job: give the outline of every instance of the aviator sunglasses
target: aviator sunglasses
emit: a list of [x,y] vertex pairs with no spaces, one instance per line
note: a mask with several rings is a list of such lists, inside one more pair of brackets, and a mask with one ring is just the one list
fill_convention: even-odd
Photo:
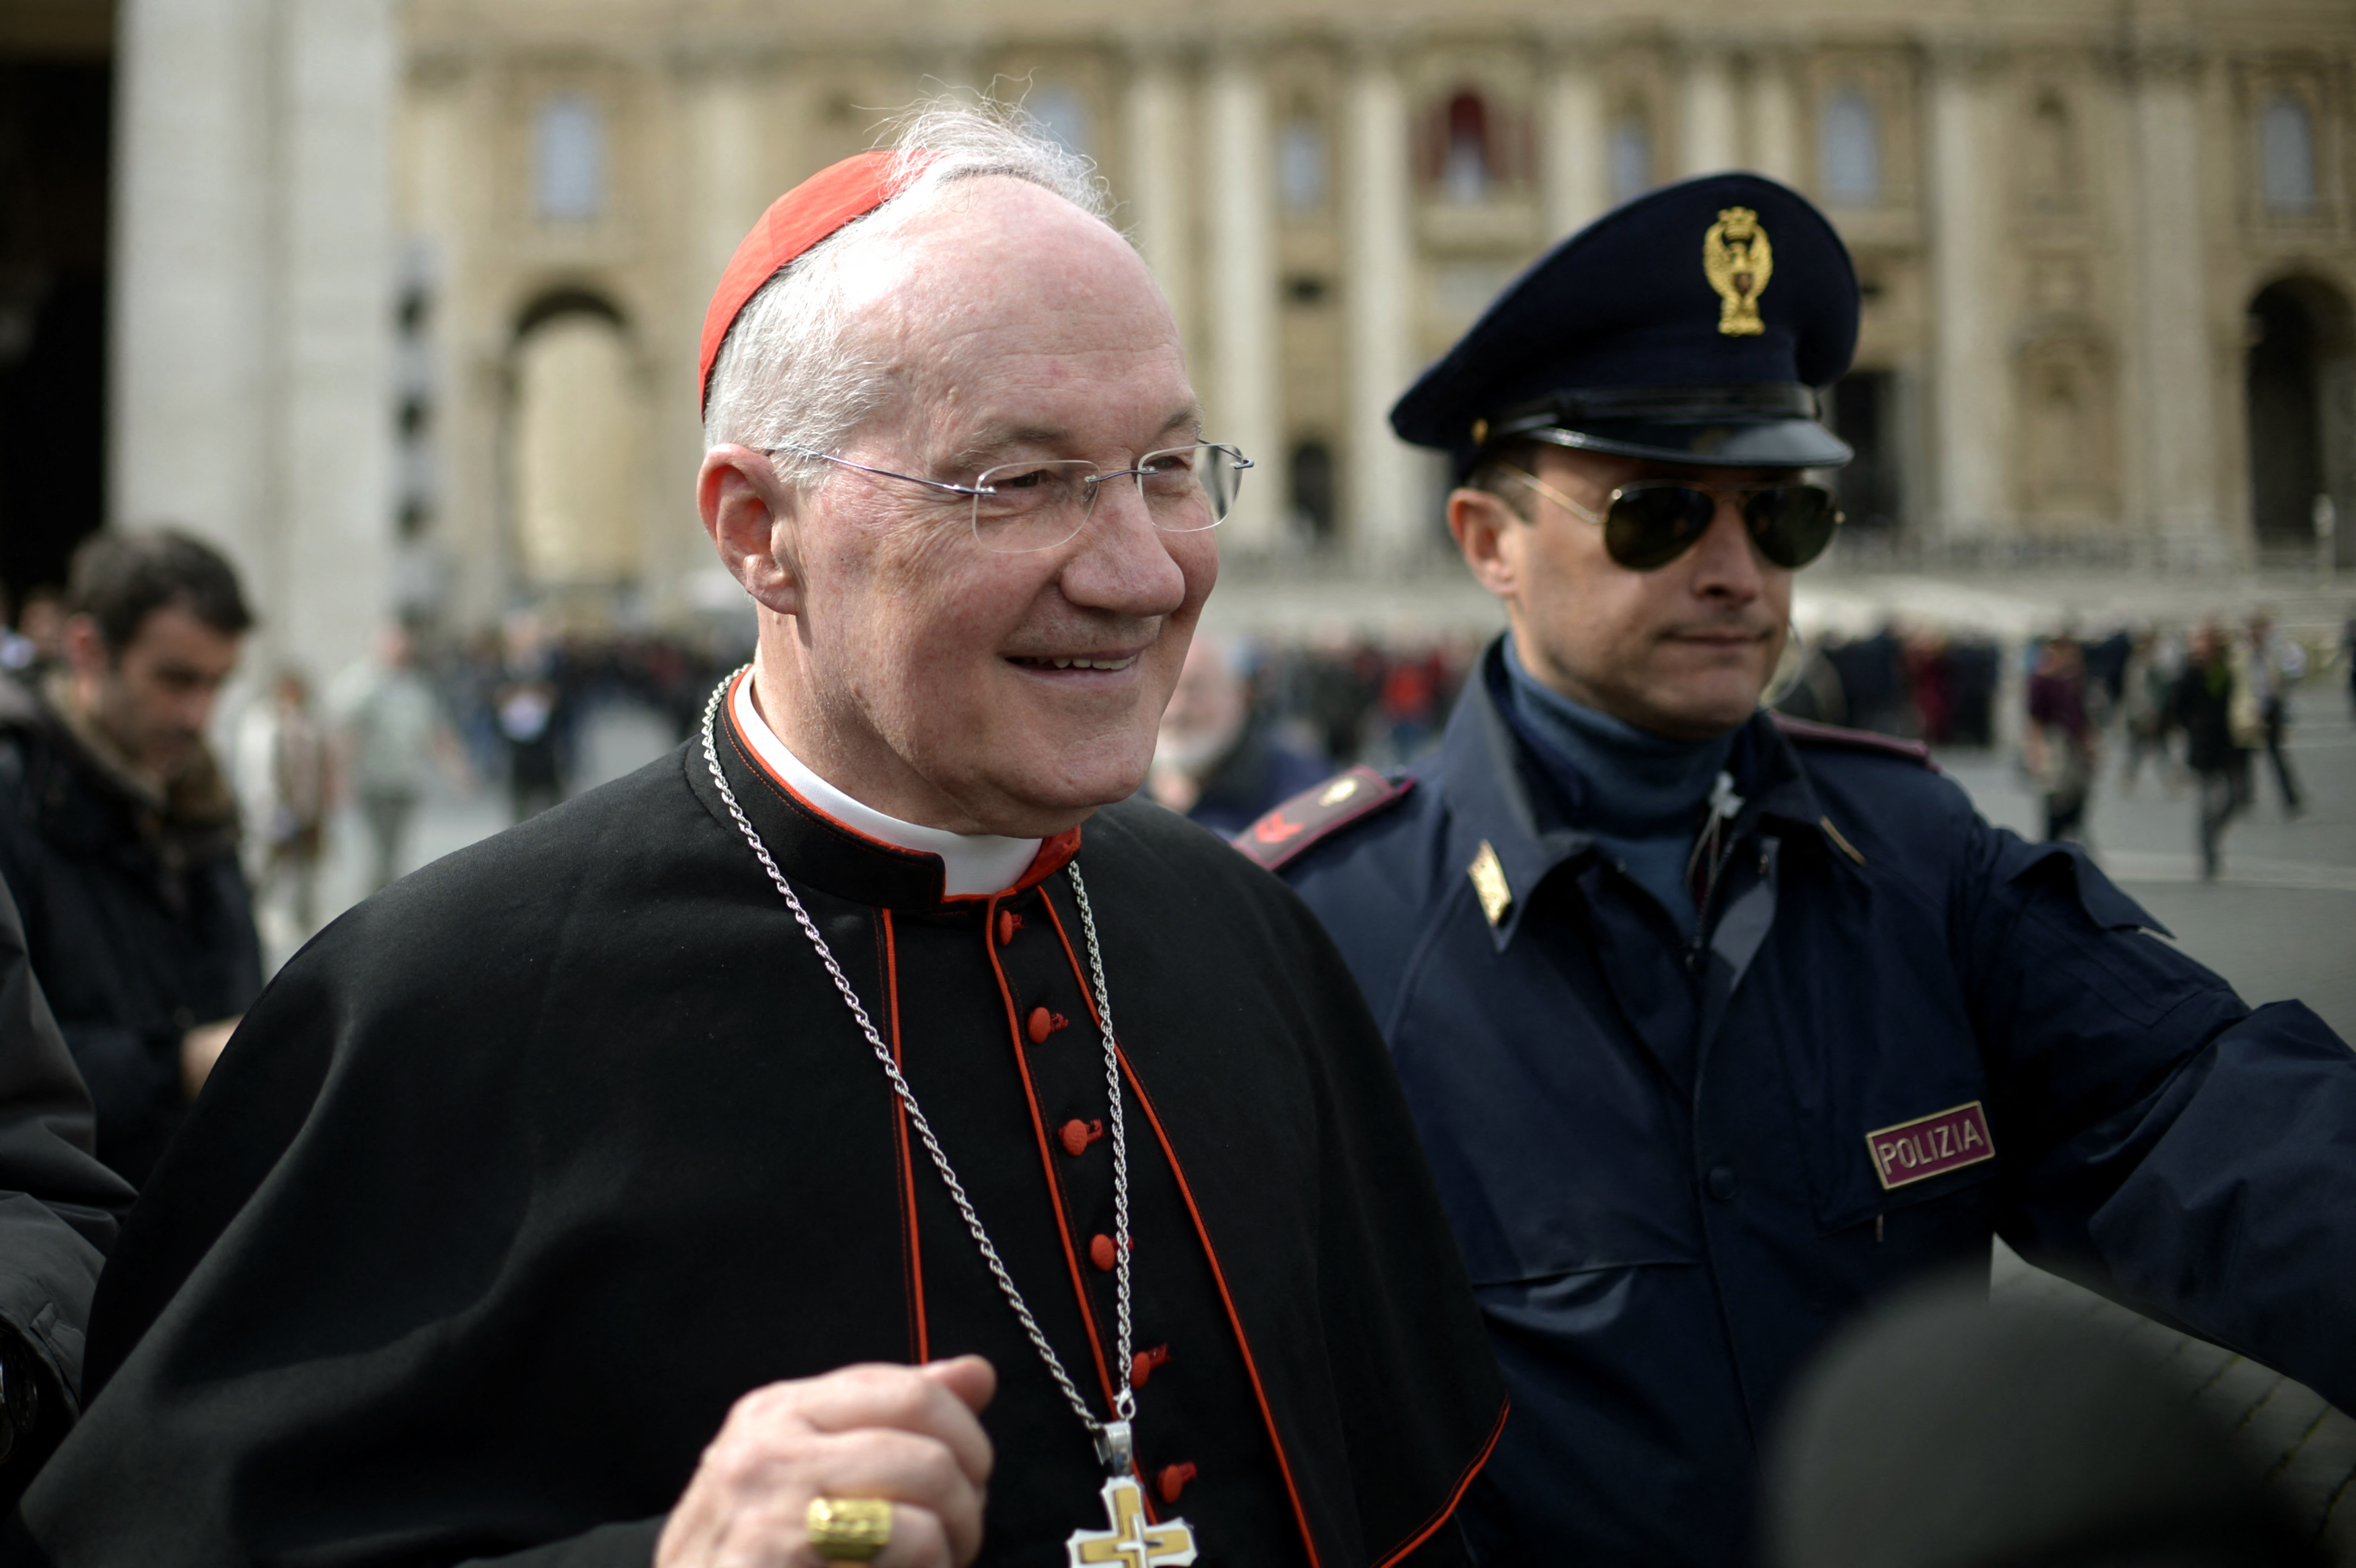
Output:
[[1689,550],[1710,528],[1722,496],[1737,498],[1750,535],[1765,559],[1779,568],[1794,571],[1815,560],[1827,546],[1844,518],[1831,490],[1811,484],[1708,486],[1671,480],[1638,480],[1613,490],[1601,515],[1576,502],[1532,475],[1507,464],[1502,469],[1580,519],[1602,527],[1607,552],[1614,562],[1632,571],[1647,571],[1663,567]]

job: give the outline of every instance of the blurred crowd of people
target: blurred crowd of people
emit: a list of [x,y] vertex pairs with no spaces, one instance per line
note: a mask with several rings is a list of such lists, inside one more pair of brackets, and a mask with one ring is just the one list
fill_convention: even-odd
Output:
[[[2286,818],[2303,811],[2303,796],[2286,744],[2288,693],[2315,661],[2262,610],[2237,626],[2217,617],[2182,630],[2119,627],[2091,642],[2069,628],[2022,646],[2019,764],[2042,805],[2044,837],[2083,840],[2109,731],[2118,734],[2118,787],[2132,795],[2147,764],[2169,797],[2197,793],[2196,838],[2205,875],[2220,874],[2225,828],[2256,804],[2253,774],[2262,755]],[[1149,789],[1156,800],[1229,836],[1327,774],[1358,763],[1390,768],[1411,762],[1433,747],[1479,647],[1469,635],[1389,641],[1331,629],[1300,643],[1199,635],[1164,720]],[[2005,647],[1988,635],[1891,623],[1861,638],[1829,630],[1794,647],[1774,706],[1792,716],[1949,747],[1987,749],[2004,744]],[[2356,711],[2356,614],[2351,614],[2338,650]]]
[[[2120,630],[2090,645],[2067,629],[2031,645],[2021,752],[2022,766],[2045,804],[2045,837],[2081,840],[2110,728],[2121,731],[2120,789],[2132,795],[2147,762],[2168,795],[2196,794],[2196,840],[2203,876],[2212,880],[2222,872],[2224,832],[2233,820],[2256,805],[2255,759],[2265,756],[2286,821],[2305,809],[2298,779],[2286,746],[2289,720],[2287,694],[2306,675],[2311,659],[2300,643],[2281,634],[2263,608],[2239,625],[2210,618],[2180,632]],[[2351,617],[2341,652],[2356,659],[2356,617]]]

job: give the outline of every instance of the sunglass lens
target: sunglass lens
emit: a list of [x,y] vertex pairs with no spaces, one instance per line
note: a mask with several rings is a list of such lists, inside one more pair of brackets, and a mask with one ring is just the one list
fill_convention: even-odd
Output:
[[1668,563],[1692,547],[1709,528],[1717,503],[1708,492],[1681,485],[1662,485],[1620,490],[1614,495],[1606,517],[1605,541],[1608,553],[1616,563],[1633,571],[1651,571]]
[[1804,567],[1819,556],[1828,545],[1843,517],[1832,493],[1820,485],[1804,485],[1772,487],[1752,493],[1745,506],[1746,519],[1762,555],[1776,566],[1791,571]]

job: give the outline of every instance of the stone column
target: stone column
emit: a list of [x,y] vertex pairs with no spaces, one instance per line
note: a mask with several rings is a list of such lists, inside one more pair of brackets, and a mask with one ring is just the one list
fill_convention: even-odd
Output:
[[1355,563],[1378,570],[1408,561],[1422,552],[1428,537],[1427,495],[1416,453],[1393,434],[1387,411],[1415,372],[1412,208],[1407,112],[1402,87],[1388,51],[1367,46],[1352,61],[1345,112],[1345,202],[1348,268],[1345,284],[1348,331],[1349,430],[1344,501],[1351,517],[1350,546]]
[[733,43],[708,48],[677,63],[670,87],[681,126],[673,155],[680,159],[678,264],[681,272],[673,322],[666,328],[637,327],[633,346],[651,365],[650,434],[640,442],[640,485],[648,491],[641,508],[640,575],[659,613],[672,613],[695,603],[733,603],[712,549],[685,505],[689,489],[674,463],[643,460],[657,453],[701,453],[702,442],[694,356],[688,347],[699,342],[705,309],[725,265],[766,207],[803,175],[794,155],[803,118],[799,93],[781,80],[775,55]]
[[1266,555],[1277,549],[1290,501],[1281,400],[1275,243],[1267,88],[1251,59],[1239,48],[1216,59],[1208,84],[1207,225],[1210,243],[1208,346],[1212,358],[1206,431],[1211,438],[1237,445],[1257,464],[1241,489],[1237,513],[1222,527],[1226,549],[1240,556]]
[[2143,411],[2141,482],[2147,522],[2162,560],[2181,565],[2224,565],[2242,553],[2225,533],[2219,503],[2219,459],[2213,390],[2217,370],[2205,274],[2206,209],[2202,201],[2197,93],[2200,59],[2190,46],[2146,44],[2131,57],[2130,100],[2134,168],[2133,245]]
[[363,652],[390,606],[392,279],[391,132],[399,60],[391,0],[126,0],[122,9],[112,423],[112,514],[124,524],[176,519],[220,543],[244,575],[262,617],[262,664],[292,660],[324,677]]
[[1789,49],[1770,46],[1754,56],[1750,85],[1751,140],[1744,165],[1796,187],[1807,183],[1808,163],[1802,144],[1799,63]]
[[1994,143],[1984,51],[1960,43],[1942,47],[1933,53],[1928,124],[1928,166],[1933,347],[1933,518],[1949,542],[1983,536],[2000,526],[2007,494],[2004,442],[2008,397],[2001,344],[2004,322],[1998,307],[1994,245],[2000,238],[1986,155]]
[[430,355],[436,405],[426,435],[439,478],[436,516],[428,540],[446,590],[440,615],[445,627],[469,627],[491,623],[506,605],[514,573],[507,530],[501,526],[502,394],[484,364],[504,347],[509,323],[475,319],[477,295],[466,286],[477,267],[470,244],[487,232],[497,197],[493,173],[475,151],[486,143],[486,105],[498,101],[497,88],[454,54],[412,59],[409,72],[402,142],[401,220],[420,270],[435,282],[424,350]]
[[1591,37],[1572,35],[1548,39],[1541,100],[1540,169],[1543,185],[1544,216],[1548,234],[1558,239],[1577,230],[1610,207],[1606,110],[1594,57],[1596,42]]
[[1130,170],[1120,194],[1127,205],[1123,217],[1170,304],[1184,342],[1193,347],[1196,326],[1190,236],[1192,231],[1184,102],[1172,47],[1166,39],[1151,38],[1135,41],[1130,49],[1131,74],[1124,104]]
[[1735,167],[1743,162],[1738,152],[1731,59],[1720,47],[1696,41],[1684,49],[1684,85],[1679,98],[1680,120],[1676,153],[1680,176],[1693,176]]
[[169,519],[193,529],[227,551],[255,598],[274,603],[274,539],[263,518],[272,503],[271,403],[273,337],[269,312],[273,264],[274,36],[267,0],[123,0],[119,8],[109,379],[110,524],[133,527]]
[[690,244],[687,263],[696,326],[700,329],[703,306],[726,263],[769,201],[783,190],[769,190],[766,166],[773,135],[759,85],[746,69],[715,59],[698,63],[678,94],[687,123],[685,178]]

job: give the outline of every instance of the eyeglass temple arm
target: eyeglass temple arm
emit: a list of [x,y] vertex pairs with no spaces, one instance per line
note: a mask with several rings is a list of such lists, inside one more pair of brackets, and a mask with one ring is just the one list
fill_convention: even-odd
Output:
[[1500,463],[1497,466],[1527,485],[1544,496],[1582,520],[1593,524],[1601,525],[1606,521],[1606,517],[1576,502],[1535,475],[1511,464]]
[[965,496],[976,496],[997,494],[995,488],[989,486],[969,486],[900,474],[856,463],[795,443],[787,443],[764,450],[764,455],[774,456],[776,452],[787,451],[868,474],[893,478]]

